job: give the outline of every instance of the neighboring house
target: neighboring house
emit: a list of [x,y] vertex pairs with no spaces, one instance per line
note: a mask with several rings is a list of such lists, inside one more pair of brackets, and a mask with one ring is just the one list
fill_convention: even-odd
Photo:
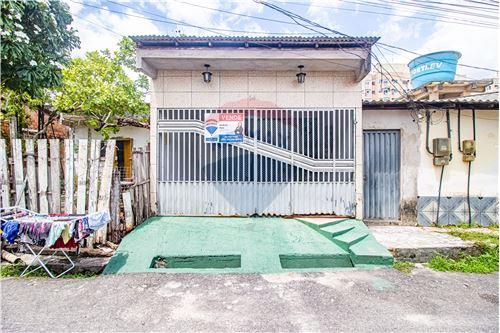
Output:
[[[118,167],[122,174],[122,178],[132,178],[132,154],[133,150],[138,148],[147,149],[149,141],[149,124],[141,122],[135,119],[125,117],[121,117],[117,120],[119,127],[118,132],[111,135],[110,138],[116,140],[117,150],[117,161]],[[80,115],[61,114],[60,119],[61,124],[68,126],[69,131],[68,136],[72,136],[76,139],[103,139],[101,134],[87,125],[85,117]]]
[[408,66],[406,64],[394,63],[387,63],[382,65],[378,64],[374,65],[372,70],[362,81],[362,97],[364,101],[381,100],[395,100],[403,97],[406,92],[411,90],[410,73]]
[[[135,36],[138,67],[152,79],[151,118],[151,188],[154,207],[160,215],[254,215],[330,214],[363,217],[361,80],[370,72],[370,48],[379,39],[372,37],[200,37]],[[231,118],[238,120],[243,129],[243,136],[233,136],[242,142],[220,143],[226,139],[216,131],[232,122]]]
[[[471,163],[470,176],[470,198],[472,221],[483,225],[498,224],[498,95],[490,94],[439,100],[407,101],[372,101],[363,103],[364,156],[365,202],[364,217],[371,220],[400,221],[407,224],[431,225],[436,222],[441,166],[433,166],[433,156],[426,150],[427,126],[426,110],[430,114],[428,146],[430,151],[434,151],[432,139],[437,138],[446,138],[448,133],[446,112],[449,112],[452,159],[444,168],[439,211],[439,224],[459,224],[468,222],[467,185],[469,163],[463,161],[463,154],[458,150],[459,141],[473,138],[473,109],[475,113],[476,139],[476,159]],[[458,114],[460,109],[460,133]]]

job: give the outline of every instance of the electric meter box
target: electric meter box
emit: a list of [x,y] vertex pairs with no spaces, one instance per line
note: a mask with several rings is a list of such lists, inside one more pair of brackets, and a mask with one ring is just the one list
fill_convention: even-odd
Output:
[[433,161],[434,166],[441,166],[448,165],[449,163],[449,157],[435,157],[434,156]]
[[451,146],[450,139],[448,138],[436,138],[434,139],[433,140],[433,153],[434,157],[449,157],[451,154]]
[[476,145],[474,140],[463,140],[462,143],[463,149],[463,153],[462,158],[464,162],[469,162],[474,161],[476,153]]

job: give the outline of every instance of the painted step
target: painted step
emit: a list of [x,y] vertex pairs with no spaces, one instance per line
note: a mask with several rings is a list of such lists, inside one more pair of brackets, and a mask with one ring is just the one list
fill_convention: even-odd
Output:
[[349,250],[351,253],[351,260],[355,266],[376,265],[381,265],[388,266],[392,265],[394,260],[392,254],[371,235],[369,235],[359,242],[351,246]]
[[321,223],[308,219],[298,218],[299,221],[313,228],[314,229],[319,229],[324,228],[328,226],[334,225],[351,220],[348,218],[341,218]]
[[321,232],[331,238],[333,238],[341,235],[351,231],[356,228],[352,224],[346,223],[338,223],[340,224],[331,225],[320,229],[320,233]]
[[361,241],[369,235],[368,231],[360,228],[356,228],[354,229],[341,235],[337,236],[333,238],[333,241],[345,249],[350,249],[351,246]]

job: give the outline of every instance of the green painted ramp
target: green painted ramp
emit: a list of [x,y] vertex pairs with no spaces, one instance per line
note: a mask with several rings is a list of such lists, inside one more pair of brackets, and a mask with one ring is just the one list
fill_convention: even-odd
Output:
[[[360,226],[353,222],[345,225],[340,233],[332,233],[328,229],[323,230],[319,227],[312,227],[298,220],[278,218],[233,218],[211,217],[154,217],[141,224],[123,239],[117,251],[105,269],[104,274],[140,272],[192,272],[215,273],[272,273],[298,269],[317,270],[339,267],[351,267],[364,264],[375,265],[383,264],[378,258],[382,250],[376,242],[368,246],[358,246],[373,236],[363,234]],[[362,242],[357,239],[364,235]],[[348,234],[354,230],[357,234]],[[337,239],[330,236],[336,234]]]

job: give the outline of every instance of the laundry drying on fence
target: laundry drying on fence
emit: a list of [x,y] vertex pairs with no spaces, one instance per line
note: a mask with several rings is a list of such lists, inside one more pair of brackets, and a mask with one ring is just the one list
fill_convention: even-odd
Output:
[[[11,243],[18,242],[27,248],[35,257],[22,273],[22,277],[43,267],[52,278],[61,276],[69,271],[74,267],[74,263],[63,249],[78,249],[82,241],[99,229],[107,225],[110,220],[109,212],[98,212],[85,215],[51,214],[41,214],[19,207],[8,207],[6,208],[0,208],[1,233],[1,237]],[[66,257],[70,264],[70,268],[56,276],[47,268],[46,263],[52,260],[54,255],[59,251]],[[47,258],[43,259],[41,257],[42,252],[48,248],[57,250]],[[33,245],[40,246],[41,250],[34,252]],[[40,266],[30,270],[27,270],[38,262]]]

